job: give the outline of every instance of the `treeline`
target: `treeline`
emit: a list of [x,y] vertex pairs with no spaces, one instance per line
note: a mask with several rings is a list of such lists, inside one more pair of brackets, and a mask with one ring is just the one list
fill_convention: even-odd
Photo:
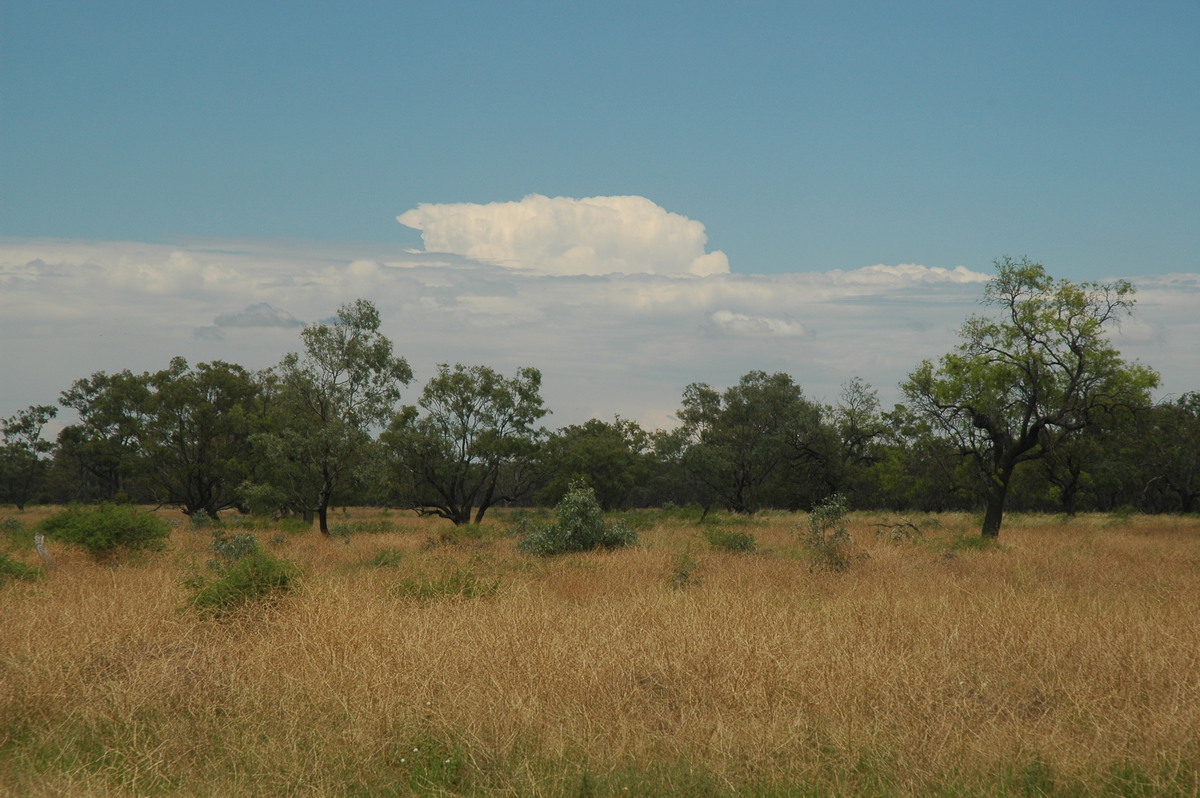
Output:
[[[921,363],[902,386],[907,401],[885,410],[871,386],[854,377],[833,404],[816,403],[789,374],[751,371],[726,390],[698,383],[685,388],[674,430],[647,430],[621,417],[547,430],[538,369],[526,367],[507,377],[486,366],[441,365],[411,405],[400,403],[413,372],[380,330],[379,313],[366,299],[344,305],[331,323],[304,327],[301,350],[261,373],[221,361],[192,365],[177,357],[158,373],[98,373],[76,380],[53,405],[32,406],[2,421],[0,501],[18,504],[120,501],[177,506],[190,515],[236,510],[313,519],[327,535],[329,507],[355,505],[400,506],[462,524],[481,521],[495,505],[555,505],[576,482],[589,485],[605,509],[691,504],[749,514],[764,508],[807,509],[836,493],[852,508],[903,511],[986,510],[997,533],[1004,508],[1072,513],[1083,511],[1195,512],[1200,494],[1200,393],[1154,402],[1149,398],[1158,376],[1145,367],[1124,363],[1099,332],[1102,326],[1132,306],[1129,284],[1079,285],[1050,279],[1039,264],[1003,260],[984,300],[1005,310],[1000,320],[968,319],[960,347],[936,363]],[[79,417],[50,442],[41,434],[62,406]]]

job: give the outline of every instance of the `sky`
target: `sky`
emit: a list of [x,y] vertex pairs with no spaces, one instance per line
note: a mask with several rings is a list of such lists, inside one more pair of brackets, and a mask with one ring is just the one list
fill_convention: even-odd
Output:
[[667,427],[688,382],[727,386],[752,369],[789,372],[813,399],[836,402],[840,385],[856,375],[877,388],[885,405],[900,398],[896,385],[920,360],[948,352],[1000,256],[1028,257],[1073,281],[1131,279],[1140,304],[1115,337],[1122,352],[1161,371],[1163,397],[1200,387],[1200,97],[1200,4],[1193,2],[759,2],[259,2],[42,2],[5,3],[0,19],[0,415],[45,402],[92,371],[159,370],[175,355],[265,368],[299,347],[299,326],[328,319],[341,303],[365,296],[381,309],[384,330],[417,372],[409,403],[440,362],[541,368],[551,427],[616,415]]

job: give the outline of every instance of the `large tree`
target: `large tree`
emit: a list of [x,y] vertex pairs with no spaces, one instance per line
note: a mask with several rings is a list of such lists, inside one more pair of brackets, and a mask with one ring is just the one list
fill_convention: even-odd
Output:
[[98,372],[74,382],[60,397],[60,404],[76,411],[79,421],[60,431],[55,465],[65,470],[72,485],[71,498],[81,500],[126,498],[137,492],[137,475],[140,459],[139,439],[145,422],[145,413],[150,392],[149,376],[125,370],[114,374]]
[[426,384],[417,407],[409,406],[397,414],[383,436],[401,482],[402,500],[422,514],[441,516],[459,525],[473,521],[478,524],[491,506],[501,501],[513,501],[528,491],[543,430],[535,425],[547,412],[540,395],[541,373],[535,368],[521,368],[513,378],[506,378],[487,366],[440,365],[436,376]]
[[260,492],[265,484],[282,505],[306,514],[316,513],[321,533],[329,536],[328,509],[336,494],[362,475],[372,455],[372,430],[383,426],[393,414],[402,388],[410,382],[413,373],[405,359],[394,355],[391,341],[379,332],[381,320],[377,309],[369,300],[360,299],[340,307],[332,323],[307,325],[301,332],[304,353],[290,353],[263,379],[270,431],[254,437],[261,460],[256,478]]
[[791,494],[801,489],[797,482],[813,480],[805,467],[825,461],[834,445],[832,429],[825,424],[822,407],[805,398],[801,389],[788,374],[753,371],[742,377],[738,384],[722,392],[700,382],[686,387],[678,416],[688,445],[682,456],[683,467],[730,511],[751,514],[761,507],[763,492],[773,478],[787,470],[792,471]]
[[635,422],[616,417],[611,423],[593,418],[581,425],[571,425],[559,430],[548,438],[543,447],[540,459],[545,476],[545,483],[538,494],[539,502],[555,505],[567,495],[575,483],[581,483],[592,488],[602,510],[611,511],[625,505],[634,489],[645,483],[650,471],[650,436]]
[[955,351],[941,357],[937,363],[923,361],[901,386],[910,402],[976,466],[985,508],[982,535],[998,536],[1013,472],[1022,463],[1043,457],[1065,441],[1084,432],[1116,408],[1146,405],[1158,374],[1141,365],[1126,363],[1106,336],[1107,328],[1132,311],[1134,288],[1128,281],[1075,283],[1050,277],[1041,264],[1006,257],[996,262],[997,274],[985,287],[983,302],[1000,310],[999,318],[976,316],[967,319],[960,332],[961,342]]
[[254,431],[259,407],[257,383],[242,366],[221,361],[201,363],[190,369],[183,357],[175,357],[168,368],[147,376],[150,392],[145,399],[145,409],[138,436],[141,451],[140,470],[157,501],[178,506],[189,516],[204,514],[215,518],[220,511],[238,505],[238,488],[246,476],[250,457],[250,435]]

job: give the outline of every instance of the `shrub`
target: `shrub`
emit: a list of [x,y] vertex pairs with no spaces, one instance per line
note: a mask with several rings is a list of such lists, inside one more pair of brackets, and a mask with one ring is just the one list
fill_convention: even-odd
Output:
[[612,549],[636,545],[638,534],[622,522],[606,522],[603,513],[592,488],[575,483],[555,509],[555,522],[548,524],[536,525],[518,544],[518,549],[527,553],[543,556],[552,556],[565,553],[591,550],[599,548]]
[[37,525],[37,530],[51,538],[83,548],[96,558],[111,556],[120,550],[144,550],[159,551],[164,549],[170,533],[170,525],[152,513],[127,504],[105,503],[91,508],[72,506],[44,520]]
[[856,560],[864,558],[865,554],[853,554],[852,549],[852,537],[840,524],[849,512],[841,495],[834,494],[813,509],[809,515],[808,529],[802,533],[801,541],[810,556],[810,567],[814,570],[828,570],[838,572],[847,570]]
[[703,530],[704,536],[712,549],[738,553],[753,552],[756,548],[756,541],[752,534],[745,532],[736,532],[720,527],[711,527]]
[[671,588],[679,590],[701,584],[701,580],[697,574],[700,565],[690,554],[680,553],[675,559],[672,566],[672,571],[668,583]]
[[376,567],[395,567],[399,565],[404,558],[404,554],[401,550],[393,548],[383,548],[378,551],[371,557],[365,561],[365,565]]
[[13,559],[0,552],[0,586],[10,580],[24,580],[31,581],[42,577],[42,571],[38,568]]
[[500,578],[484,579],[471,571],[463,569],[453,569],[437,577],[430,578],[423,576],[419,579],[404,579],[392,589],[392,594],[398,597],[424,601],[430,601],[444,598],[479,599],[490,597],[498,591],[500,586]]
[[213,533],[213,541],[210,545],[210,550],[219,558],[218,562],[210,563],[210,566],[218,568],[224,565],[228,565],[260,551],[261,549],[259,540],[255,535],[247,533],[239,533],[228,536],[222,528],[214,528]]
[[199,576],[187,582],[194,591],[190,604],[207,617],[224,617],[252,602],[267,602],[296,589],[302,576],[300,568],[289,561],[277,559],[262,551],[256,551],[238,559],[227,566],[219,569],[219,575],[211,579]]

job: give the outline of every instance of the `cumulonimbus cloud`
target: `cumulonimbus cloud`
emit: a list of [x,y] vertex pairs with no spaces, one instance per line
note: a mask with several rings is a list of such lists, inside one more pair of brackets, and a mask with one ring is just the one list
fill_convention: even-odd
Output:
[[421,231],[426,251],[451,253],[482,261],[560,275],[648,274],[705,276],[730,273],[727,256],[721,251],[706,252],[707,235],[703,224],[665,209],[642,196],[602,196],[579,199],[532,194],[516,202],[434,204],[425,203],[396,217],[401,224]]

